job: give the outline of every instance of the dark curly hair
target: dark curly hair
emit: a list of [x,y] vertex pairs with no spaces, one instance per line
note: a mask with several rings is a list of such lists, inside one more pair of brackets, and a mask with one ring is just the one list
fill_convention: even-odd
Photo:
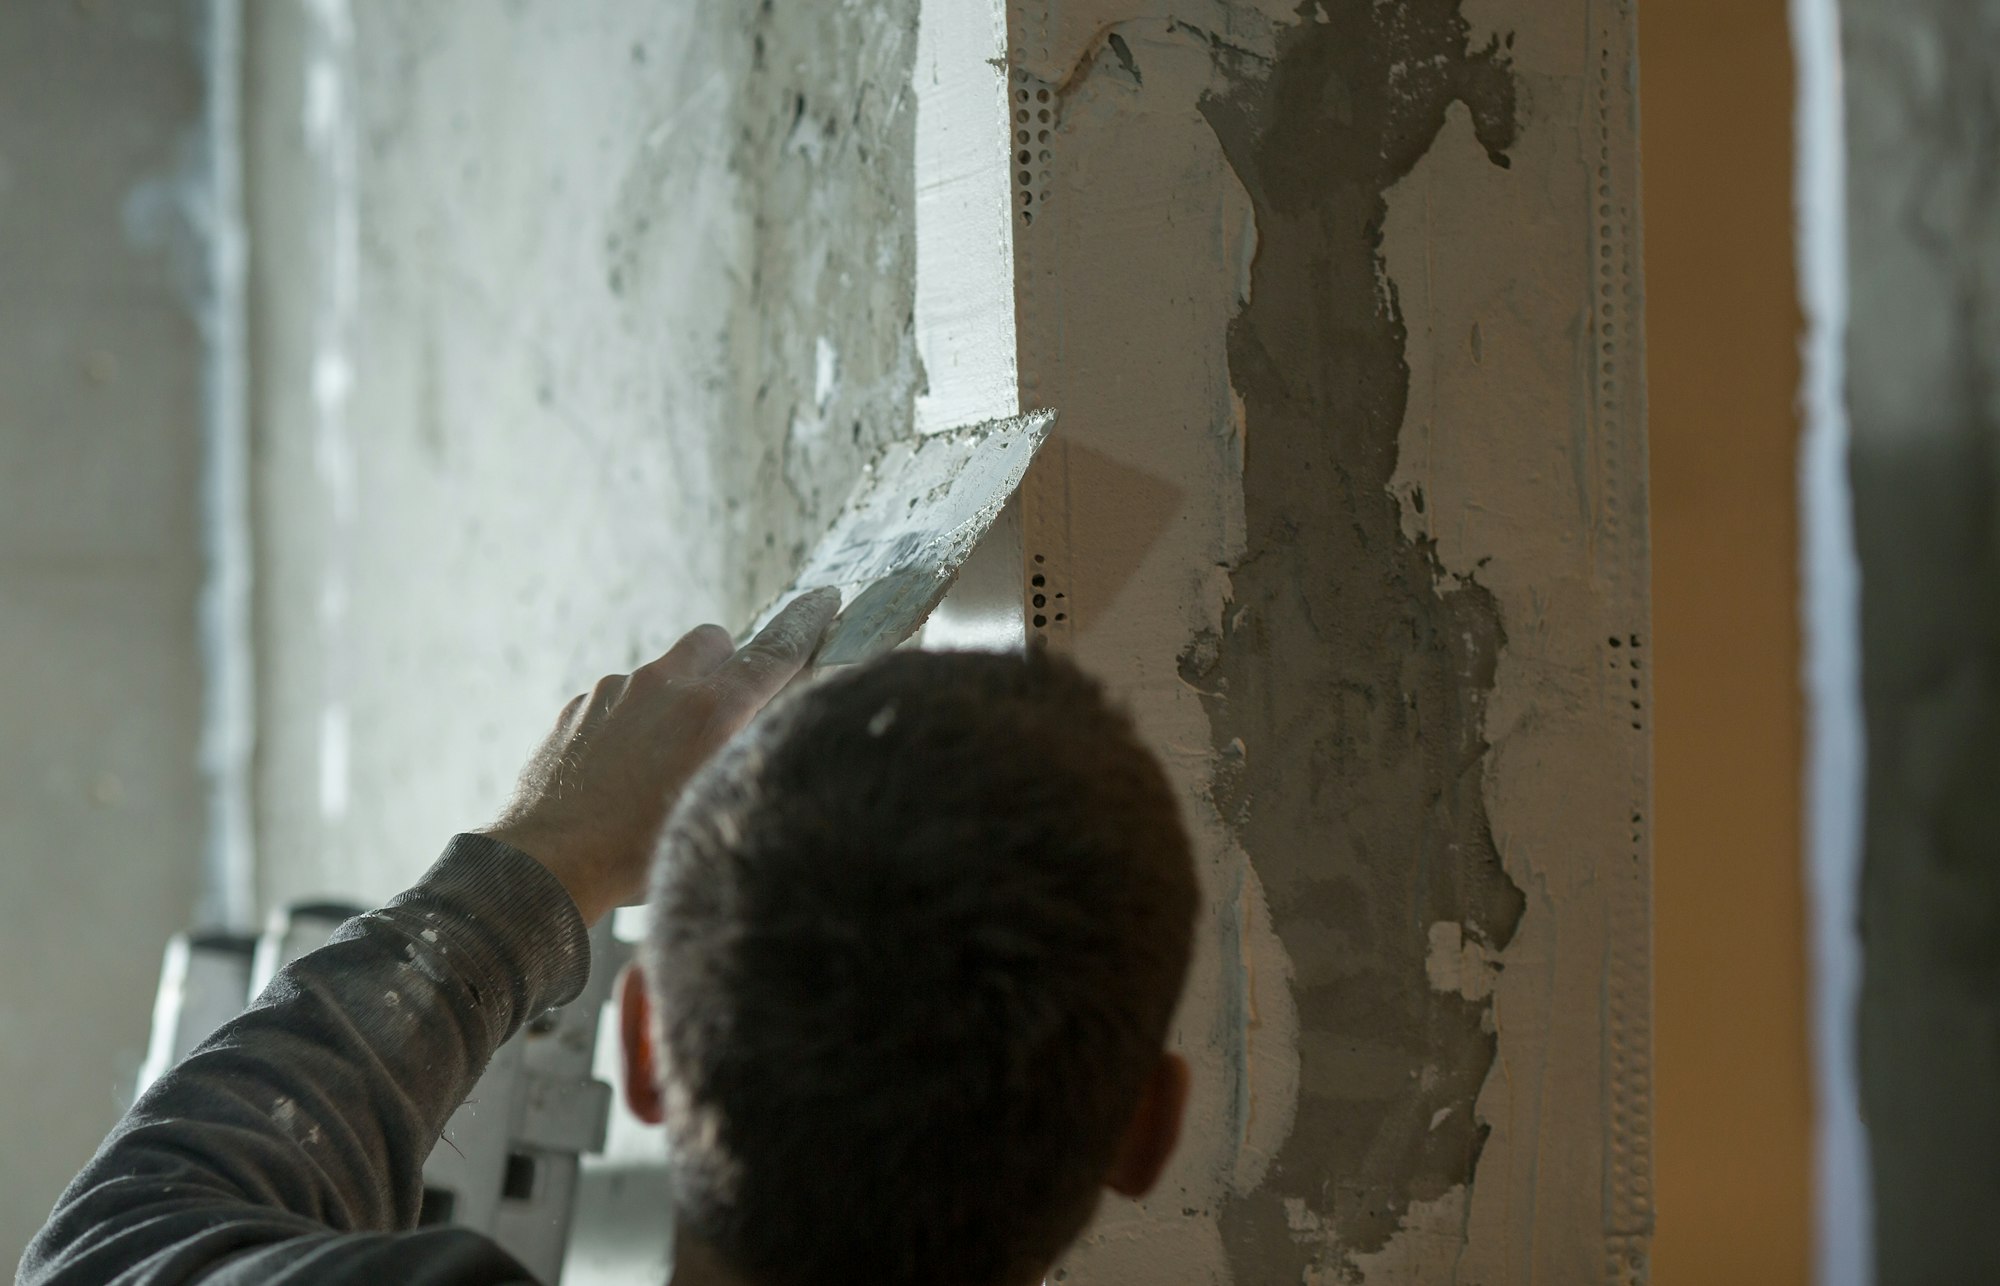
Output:
[[743,1274],[770,1286],[1004,1285],[1035,1279],[1082,1229],[1163,1044],[1187,971],[1199,893],[1187,838],[1164,772],[1098,684],[1069,662],[1047,655],[899,652],[824,680],[781,702],[696,777],[668,825],[654,871],[645,968],[657,1011],[677,1220]]

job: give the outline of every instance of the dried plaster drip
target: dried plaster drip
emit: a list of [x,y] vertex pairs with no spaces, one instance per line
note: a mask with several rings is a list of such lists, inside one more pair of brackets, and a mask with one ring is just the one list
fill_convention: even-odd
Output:
[[1473,50],[1457,0],[1424,0],[1388,7],[1352,0],[1308,6],[1302,23],[1278,33],[1274,62],[1213,48],[1230,90],[1203,99],[1202,110],[1254,205],[1258,248],[1249,300],[1229,329],[1230,376],[1243,405],[1246,550],[1232,568],[1225,623],[1183,658],[1183,677],[1203,692],[1219,753],[1215,797],[1263,881],[1275,930],[1292,958],[1301,1031],[1301,1094],[1295,1126],[1258,1190],[1225,1205],[1221,1235],[1239,1281],[1354,1280],[1362,1256],[1381,1250],[1416,1206],[1463,1199],[1488,1132],[1472,1109],[1497,1053],[1486,958],[1509,943],[1524,911],[1523,894],[1503,871],[1486,816],[1484,708],[1505,638],[1495,597],[1475,580],[1446,577],[1429,542],[1407,536],[1391,485],[1409,389],[1404,325],[1379,252],[1387,192],[1433,145],[1452,103],[1464,103],[1487,156],[1503,167],[1515,134],[1515,84],[1498,45]]

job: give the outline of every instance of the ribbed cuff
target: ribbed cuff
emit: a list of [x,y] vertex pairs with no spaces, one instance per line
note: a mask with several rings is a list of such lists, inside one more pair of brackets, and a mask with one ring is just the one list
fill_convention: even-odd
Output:
[[412,888],[389,903],[386,910],[420,912],[433,930],[449,937],[466,958],[462,965],[487,980],[491,990],[516,998],[510,1029],[536,1014],[577,998],[588,979],[591,953],[587,927],[567,890],[542,863],[506,844],[481,834],[455,835],[440,858]]

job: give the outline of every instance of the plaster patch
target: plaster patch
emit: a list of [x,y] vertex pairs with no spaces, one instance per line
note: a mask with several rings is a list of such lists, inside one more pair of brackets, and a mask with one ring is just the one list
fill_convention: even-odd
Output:
[[1434,1200],[1413,1202],[1389,1244],[1379,1252],[1352,1256],[1360,1280],[1373,1283],[1444,1283],[1461,1281],[1470,1201],[1467,1188],[1459,1185]]
[[[1434,990],[1460,995],[1470,1001],[1484,1000],[1492,993],[1498,964],[1494,954],[1482,944],[1465,936],[1462,925],[1440,920],[1430,926],[1426,973]],[[1433,1120],[1433,1128],[1450,1108],[1441,1108]]]
[[1163,1183],[1141,1203],[1108,1202],[1060,1267],[1069,1282],[1180,1282],[1217,1286],[1232,1280],[1217,1218],[1231,1191],[1265,1183],[1296,1111],[1299,1081],[1290,965],[1270,923],[1274,904],[1230,832],[1231,799],[1219,796],[1216,742],[1196,677],[1183,674],[1175,661],[1192,637],[1229,619],[1227,567],[1243,548],[1241,412],[1228,387],[1226,319],[1242,304],[1244,259],[1254,256],[1253,208],[1196,105],[1215,77],[1212,39],[1194,20],[1223,21],[1222,5],[1188,4],[1173,18],[1151,5],[1016,6],[1017,77],[1039,113],[1043,90],[1052,96],[1050,138],[1029,133],[1041,170],[1030,173],[1038,216],[1015,226],[1021,381],[1038,403],[1060,408],[1061,421],[1022,491],[1023,547],[1030,592],[1050,600],[1028,618],[1034,637],[1111,680],[1150,744],[1160,747],[1189,819],[1208,903],[1173,1042],[1193,1067],[1194,1089],[1182,1144]]
[[[1432,986],[1430,923],[1466,924],[1501,948],[1513,936],[1524,902],[1499,862],[1483,798],[1484,708],[1504,636],[1493,596],[1475,582],[1445,584],[1429,544],[1407,538],[1391,485],[1410,385],[1403,316],[1378,248],[1388,190],[1429,152],[1453,104],[1467,105],[1483,155],[1500,169],[1514,140],[1514,79],[1495,47],[1472,48],[1456,3],[1327,5],[1327,20],[1280,31],[1272,65],[1219,51],[1230,86],[1201,105],[1255,208],[1258,245],[1249,298],[1230,327],[1230,373],[1245,414],[1246,553],[1231,569],[1231,608],[1218,639],[1190,648],[1182,673],[1205,697],[1219,751],[1241,740],[1242,772],[1218,782],[1218,799],[1271,895],[1275,928],[1296,961],[1302,1091],[1297,1121],[1261,1189],[1224,1207],[1222,1233],[1239,1280],[1345,1280],[1359,1256],[1383,1250],[1415,1204],[1435,1201],[1470,1183],[1487,1133],[1470,1110],[1496,1054],[1484,1002]],[[1337,972],[1308,965],[1330,933],[1348,959]],[[1290,1203],[1302,1203],[1318,1230],[1303,1236]]]
[[1260,1187],[1292,1127],[1297,1114],[1300,1064],[1298,1016],[1292,995],[1293,976],[1289,959],[1269,948],[1274,939],[1267,898],[1255,870],[1239,851],[1231,854],[1238,862],[1239,882],[1233,908],[1240,918],[1237,936],[1223,938],[1238,953],[1235,986],[1223,1010],[1237,1027],[1223,1038],[1237,1059],[1232,1111],[1236,1152],[1228,1177],[1231,1191],[1244,1195]]

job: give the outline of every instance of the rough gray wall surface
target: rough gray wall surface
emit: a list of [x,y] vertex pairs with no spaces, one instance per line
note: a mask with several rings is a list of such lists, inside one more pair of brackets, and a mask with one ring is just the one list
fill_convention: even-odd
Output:
[[249,36],[259,571],[259,847],[266,898],[386,895],[415,875],[451,830],[480,822],[501,804],[519,762],[564,699],[603,672],[629,667],[706,618],[738,626],[783,585],[879,441],[906,432],[919,377],[911,337],[914,6],[655,5],[634,0],[497,5],[334,0],[252,6]]
[[[915,5],[669,4],[630,0],[465,4],[436,0],[273,0],[247,6],[258,713],[256,800],[260,892],[269,905],[318,895],[377,901],[414,879],[449,834],[492,817],[525,756],[564,701],[602,674],[640,662],[704,619],[739,627],[785,583],[879,443],[907,432],[920,377],[912,341]],[[663,1225],[659,1145],[622,1114],[613,1120],[610,1168],[590,1168],[569,1281],[660,1281]]]
[[2000,5],[1988,0],[1843,0],[1848,136],[1851,317],[1847,353],[1856,534],[1862,569],[1863,694],[1869,759],[1862,915],[1865,958],[1861,1016],[1862,1095],[1873,1155],[1879,1281],[1890,1284],[2000,1280],[2000,1242],[1990,1232],[2000,1205],[2000,848],[2000,421]]
[[746,601],[754,605],[782,589],[878,447],[911,433],[912,407],[923,380],[912,331],[915,272],[913,159],[915,102],[910,83],[916,53],[917,1],[777,8],[763,0],[750,23],[751,66],[737,97],[734,167],[747,183],[744,199],[752,220],[748,290],[737,294],[740,341],[730,356],[737,382],[733,411],[747,420],[760,450],[752,495],[775,496],[782,481],[778,525],[765,536],[777,555],[747,560]]
[[1471,1182],[1487,1130],[1471,1111],[1498,1049],[1490,1001],[1436,990],[1427,972],[1430,924],[1463,922],[1467,938],[1498,953],[1512,938],[1526,901],[1502,868],[1485,812],[1483,708],[1504,639],[1496,601],[1475,579],[1447,576],[1429,541],[1407,538],[1392,482],[1408,392],[1405,330],[1379,251],[1386,192],[1427,152],[1455,102],[1469,108],[1478,140],[1502,167],[1514,133],[1515,86],[1498,45],[1471,48],[1457,0],[1387,6],[1347,0],[1282,33],[1274,65],[1249,67],[1236,92],[1207,99],[1204,110],[1255,207],[1259,246],[1249,303],[1229,329],[1230,375],[1245,405],[1246,554],[1233,569],[1225,628],[1184,660],[1184,676],[1207,692],[1218,745],[1238,744],[1241,764],[1215,792],[1262,876],[1274,926],[1292,958],[1301,1033],[1299,1116],[1264,1185],[1226,1210],[1222,1232],[1241,1281],[1294,1281],[1310,1275],[1322,1252],[1289,1228],[1287,1201],[1322,1210],[1348,1253],[1380,1250],[1411,1207]]
[[0,1263],[12,1264],[62,1188],[117,1118],[144,1050],[163,943],[195,912],[203,817],[198,768],[200,661],[197,649],[203,342],[191,309],[200,257],[182,219],[178,183],[197,172],[204,83],[195,3],[105,7],[30,0],[0,5],[0,573],[0,904],[7,912],[0,948],[0,1230]]

